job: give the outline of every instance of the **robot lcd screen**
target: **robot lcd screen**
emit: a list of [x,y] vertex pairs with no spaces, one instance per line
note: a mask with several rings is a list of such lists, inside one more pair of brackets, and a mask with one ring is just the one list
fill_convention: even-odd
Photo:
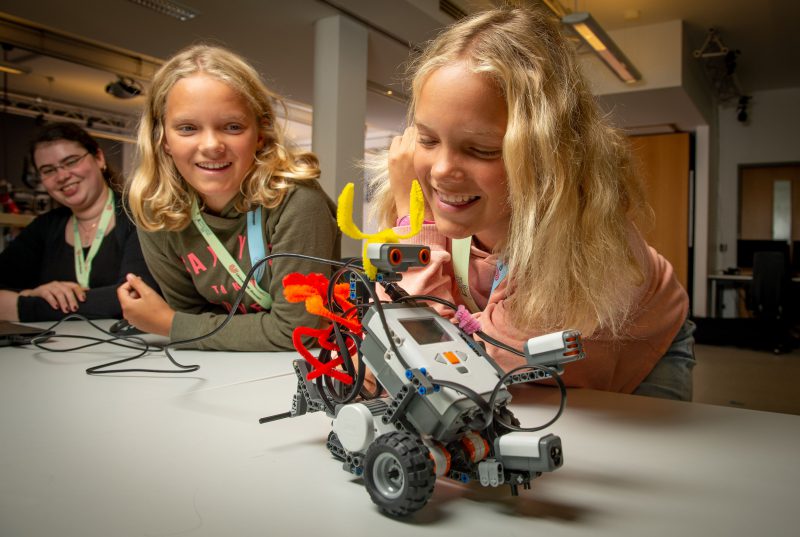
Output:
[[404,328],[418,344],[423,345],[451,341],[453,340],[444,330],[434,318],[428,318],[424,319],[400,319],[399,321]]

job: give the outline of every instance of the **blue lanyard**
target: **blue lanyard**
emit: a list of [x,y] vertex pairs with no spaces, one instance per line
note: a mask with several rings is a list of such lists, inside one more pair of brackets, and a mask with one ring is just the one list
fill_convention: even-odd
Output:
[[[264,241],[261,224],[262,218],[262,208],[260,205],[254,210],[247,212],[247,240],[252,266],[255,266],[258,261],[266,257]],[[260,282],[264,273],[266,263],[259,265],[254,274],[256,281]]]
[[[230,275],[232,279],[242,287],[246,287],[246,292],[265,309],[270,310],[272,303],[272,298],[268,292],[260,288],[257,282],[260,280],[260,276],[254,277],[248,282],[243,281],[245,274],[201,216],[196,198],[192,206],[192,220],[204,239],[222,262],[225,269]],[[251,255],[251,262],[253,266],[257,260],[263,259],[264,246],[263,237],[260,226],[255,226],[256,232],[251,234],[250,221],[256,219],[247,214],[248,227],[248,245],[252,236],[259,245],[249,248]],[[263,265],[260,271],[263,275]],[[255,212],[260,215],[260,210]],[[258,257],[259,250],[262,254]],[[256,220],[260,223],[260,217]]]
[[504,279],[508,273],[508,265],[501,260],[499,258],[496,265],[496,269],[490,293],[490,296]]

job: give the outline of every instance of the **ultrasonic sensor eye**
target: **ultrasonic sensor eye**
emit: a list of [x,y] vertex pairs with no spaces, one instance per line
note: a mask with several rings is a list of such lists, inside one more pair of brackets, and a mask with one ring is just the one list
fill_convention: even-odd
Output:
[[430,250],[428,249],[421,249],[419,252],[418,257],[419,261],[422,265],[426,265],[430,263],[431,257]]
[[393,248],[389,253],[389,262],[393,265],[397,265],[401,263],[403,259],[403,255],[401,251],[397,248]]

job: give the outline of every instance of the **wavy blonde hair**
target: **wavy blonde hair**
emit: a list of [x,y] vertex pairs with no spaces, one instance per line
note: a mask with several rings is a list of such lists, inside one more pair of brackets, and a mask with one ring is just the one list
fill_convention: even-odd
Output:
[[320,174],[318,158],[312,153],[295,150],[287,146],[282,130],[277,123],[272,102],[285,106],[282,99],[264,85],[255,69],[235,53],[217,46],[195,45],[178,53],[163,65],[154,77],[139,125],[137,147],[137,168],[126,188],[131,214],[137,225],[148,231],[164,230],[177,231],[184,229],[190,223],[192,202],[198,195],[178,172],[171,157],[164,150],[166,100],[170,90],[179,80],[201,73],[227,84],[244,98],[257,119],[259,133],[263,140],[262,147],[256,151],[254,163],[241,184],[242,198],[235,207],[241,212],[246,212],[254,205],[262,205],[269,208],[279,205],[294,182],[318,178]]
[[[546,12],[540,9],[504,7],[482,12],[454,24],[433,40],[408,68],[413,88],[408,121],[412,123],[415,105],[426,80],[437,68],[456,62],[464,62],[475,72],[488,76],[502,92],[508,109],[508,123],[502,146],[511,215],[507,238],[496,250],[509,264],[509,292],[505,303],[519,327],[535,326],[541,329],[580,328],[586,336],[601,328],[616,336],[622,332],[630,310],[636,288],[643,283],[643,273],[629,245],[631,222],[648,214],[642,186],[632,169],[627,141],[603,118],[580,71],[572,47]],[[376,173],[373,181],[374,215],[384,222],[391,221],[394,206],[385,173]]]

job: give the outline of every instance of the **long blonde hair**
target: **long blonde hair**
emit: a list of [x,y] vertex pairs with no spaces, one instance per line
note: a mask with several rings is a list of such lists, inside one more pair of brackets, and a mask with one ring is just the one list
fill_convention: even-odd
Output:
[[269,208],[279,205],[294,182],[319,178],[319,162],[313,153],[300,151],[287,147],[282,131],[276,120],[272,102],[283,104],[281,98],[265,86],[254,68],[239,56],[221,47],[196,44],[178,53],[163,65],[154,77],[139,125],[137,147],[137,167],[127,188],[130,211],[137,225],[148,231],[163,230],[178,231],[186,227],[190,220],[192,202],[198,195],[179,174],[171,158],[164,150],[164,118],[168,93],[179,80],[200,73],[226,83],[244,98],[255,115],[263,144],[256,152],[253,166],[248,172],[241,185],[242,199],[237,205],[236,209],[244,213],[254,205],[262,205]]
[[[617,336],[624,328],[636,287],[643,282],[643,274],[628,243],[633,220],[648,213],[641,184],[632,171],[628,146],[623,136],[602,117],[577,64],[573,49],[546,12],[540,9],[505,7],[482,12],[454,24],[433,40],[409,66],[413,91],[408,120],[412,123],[415,103],[426,80],[437,68],[456,62],[465,62],[473,71],[488,76],[502,92],[508,109],[508,122],[503,144],[503,158],[507,179],[511,217],[507,238],[496,250],[509,264],[509,291],[505,303],[518,326],[546,329],[579,328],[588,336],[600,327]],[[384,222],[394,207],[385,177],[379,175],[373,189],[377,216]]]

